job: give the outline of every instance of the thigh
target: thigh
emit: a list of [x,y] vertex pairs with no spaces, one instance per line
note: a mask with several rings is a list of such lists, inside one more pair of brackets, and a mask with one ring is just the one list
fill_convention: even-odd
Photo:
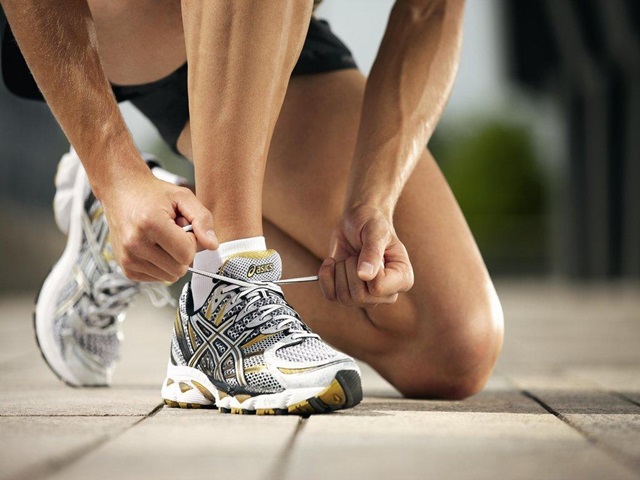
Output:
[[150,83],[165,77],[185,63],[186,59],[180,0],[88,0],[89,6],[95,23],[99,52],[107,76],[112,83],[118,85],[136,85]]
[[[345,342],[358,345],[358,354],[384,374],[387,366],[418,359],[431,359],[434,373],[449,359],[468,355],[479,336],[486,336],[501,320],[497,296],[478,250],[454,197],[432,156],[426,149],[403,192],[394,215],[394,223],[400,239],[406,244],[415,272],[415,284],[412,290],[401,295],[395,305],[377,307],[358,312],[345,308],[336,308],[331,315],[320,319],[312,310],[317,307],[307,308],[312,327],[332,342],[344,348]],[[316,257],[316,268],[328,253],[330,233],[339,218],[346,191],[348,174],[355,144],[365,83],[364,77],[354,70],[292,79],[274,135],[267,165],[264,190],[264,218]],[[348,325],[355,317],[358,327],[350,334]],[[484,355],[486,364],[493,364],[496,355]],[[362,328],[369,333],[362,337]],[[366,338],[369,345],[361,345]]]

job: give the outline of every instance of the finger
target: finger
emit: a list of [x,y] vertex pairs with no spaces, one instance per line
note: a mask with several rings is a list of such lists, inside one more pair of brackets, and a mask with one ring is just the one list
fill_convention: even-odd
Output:
[[369,307],[378,304],[394,303],[395,299],[393,295],[386,295],[376,296],[370,293],[367,287],[367,284],[360,279],[357,273],[357,260],[355,257],[351,257],[346,262],[346,273],[351,296],[355,304],[359,306],[365,306]]
[[190,222],[193,227],[194,233],[201,249],[215,250],[219,247],[219,242],[214,232],[213,223],[213,218],[210,211],[188,190],[184,189],[181,195],[177,196],[178,202],[177,207],[180,213],[184,217]]
[[358,275],[357,268],[358,259],[353,256],[348,258],[345,262],[347,281],[350,294],[352,300],[360,305],[377,303],[372,295],[368,291],[365,282],[360,279]]
[[139,272],[133,271],[131,271],[124,274],[130,280],[137,282],[158,282],[159,280],[155,278]]
[[330,301],[335,301],[337,300],[335,288],[335,260],[332,258],[326,258],[322,264],[319,271],[319,281],[321,289],[325,298]]
[[392,262],[388,262],[385,268],[380,270],[379,274],[371,281],[367,283],[367,288],[372,295],[383,297],[407,291],[411,288],[413,282],[404,265]]
[[337,301],[344,305],[353,305],[353,301],[350,294],[347,278],[345,261],[336,262],[335,269],[336,293]]
[[[174,259],[174,261],[181,265],[186,266],[190,265],[196,253],[196,243],[193,234],[187,233],[171,219],[156,229],[155,235],[152,239],[158,246]],[[144,257],[150,260],[152,258]]]
[[181,277],[185,275],[187,271],[187,265],[177,261],[161,247],[157,244],[148,248],[145,254],[140,256],[155,265],[168,274],[175,277]]
[[389,236],[388,228],[379,222],[368,222],[364,227],[361,233],[362,246],[360,252],[358,260],[358,275],[362,280],[367,281],[373,280],[377,275],[383,261],[385,250],[388,244]]
[[179,216],[175,219],[175,223],[179,226],[183,228],[189,225],[190,225],[188,220],[184,217],[183,216]]
[[161,281],[174,283],[178,278],[169,274],[147,260],[142,259],[138,259],[130,264],[125,271],[126,276],[131,279],[136,281],[155,282]]
[[412,266],[405,246],[396,238],[388,245],[384,258],[385,262],[375,278],[367,283],[367,287],[370,293],[376,296],[384,296],[393,295],[400,292],[408,291],[413,285],[414,278]]

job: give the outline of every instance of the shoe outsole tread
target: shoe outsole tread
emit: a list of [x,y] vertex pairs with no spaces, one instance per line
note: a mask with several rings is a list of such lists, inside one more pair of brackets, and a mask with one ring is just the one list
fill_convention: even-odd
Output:
[[[221,407],[217,408],[221,413],[269,415],[294,415],[307,416],[312,414],[327,413],[332,411],[354,407],[362,401],[363,395],[359,373],[352,370],[340,370],[330,385],[316,395],[289,406],[285,409],[281,408],[271,408],[251,409],[239,407],[227,408]],[[164,399],[165,404],[170,407],[188,408],[215,408],[215,404],[207,405],[185,402],[180,402]],[[218,395],[225,396],[224,392],[218,391]]]

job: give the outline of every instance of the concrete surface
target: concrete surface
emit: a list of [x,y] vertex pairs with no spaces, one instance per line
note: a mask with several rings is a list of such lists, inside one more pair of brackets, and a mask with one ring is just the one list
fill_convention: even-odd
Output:
[[404,400],[383,380],[364,365],[365,401],[355,409],[307,418],[239,416],[162,407],[159,390],[165,371],[173,311],[156,310],[141,298],[129,311],[125,329],[124,357],[111,389],[69,389],[55,378],[41,359],[33,338],[31,322],[32,297],[0,296],[0,466],[0,479],[169,479],[197,477],[259,479],[324,479],[328,478],[399,479],[640,479],[640,288],[636,286],[569,286],[551,283],[502,282],[499,286],[507,320],[506,344],[495,374],[483,392],[463,402]]

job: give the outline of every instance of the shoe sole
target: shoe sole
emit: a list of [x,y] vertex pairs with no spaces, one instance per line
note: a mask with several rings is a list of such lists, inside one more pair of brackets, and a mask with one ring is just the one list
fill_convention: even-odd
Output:
[[78,169],[74,183],[74,195],[67,242],[64,252],[60,258],[49,271],[43,282],[36,298],[33,322],[36,342],[43,358],[48,366],[59,379],[69,386],[73,387],[88,386],[96,387],[109,385],[107,381],[87,383],[79,381],[67,366],[54,338],[53,319],[58,296],[64,284],[63,279],[67,278],[77,260],[82,238],[81,214],[84,207],[83,193],[88,183],[84,170]]
[[187,409],[216,408],[222,413],[269,415],[285,415],[289,414],[306,416],[312,414],[324,413],[354,407],[362,401],[363,395],[360,376],[356,370],[339,370],[328,386],[286,390],[280,393],[253,396],[247,395],[238,395],[232,396],[216,388],[201,371],[190,367],[177,367],[170,365],[169,373],[162,387],[162,394],[165,404],[170,407],[178,407]]

